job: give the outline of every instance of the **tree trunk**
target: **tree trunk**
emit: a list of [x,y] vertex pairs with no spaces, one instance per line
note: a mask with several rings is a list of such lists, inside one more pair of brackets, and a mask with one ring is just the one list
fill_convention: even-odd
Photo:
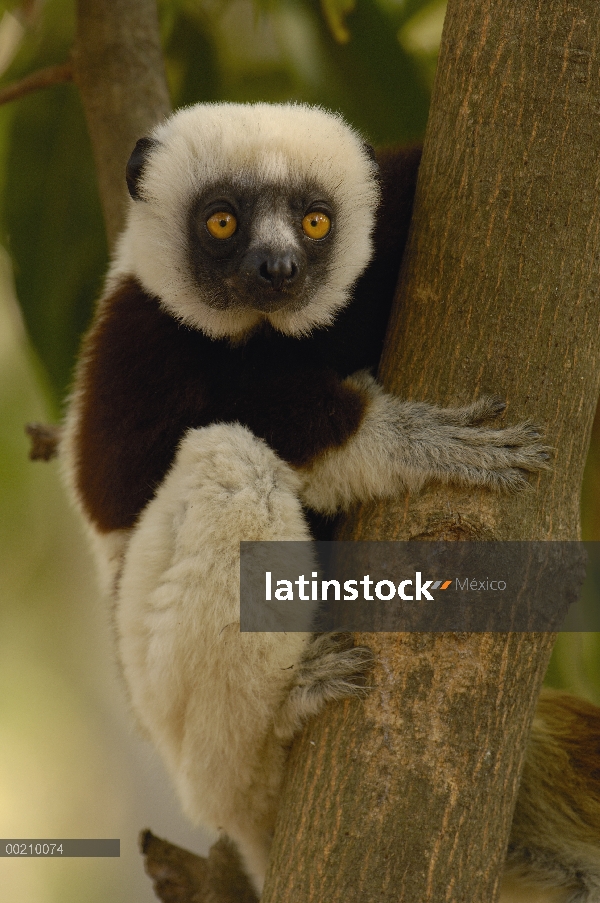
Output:
[[[532,419],[545,426],[549,443],[555,448],[552,472],[532,479],[532,491],[511,497],[434,485],[420,495],[362,507],[345,525],[342,539],[579,539],[579,495],[600,378],[600,314],[598,263],[600,259],[599,160],[600,34],[595,0],[450,0],[447,15],[409,242],[380,376],[388,389],[404,397],[444,404],[463,404],[484,393],[502,394],[509,401],[508,420]],[[402,901],[410,903],[494,900],[505,851],[527,735],[553,640],[551,634],[383,634],[358,636],[378,654],[373,691],[365,703],[348,702],[332,708],[309,725],[292,750],[263,903]]]
[[171,111],[159,35],[156,0],[77,0],[77,34],[74,52],[75,80],[81,93],[94,155],[101,199],[109,242],[111,247],[124,224],[126,191],[125,166],[137,140],[145,135]]

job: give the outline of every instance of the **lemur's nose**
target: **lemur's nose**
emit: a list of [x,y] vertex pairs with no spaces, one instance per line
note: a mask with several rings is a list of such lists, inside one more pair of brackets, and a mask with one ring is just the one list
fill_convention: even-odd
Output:
[[272,308],[273,304],[280,305],[289,303],[291,297],[299,292],[304,282],[306,266],[301,256],[293,249],[274,251],[267,247],[252,249],[245,257],[239,272],[250,286],[254,287],[254,294],[258,290],[259,297],[253,301],[258,307]]
[[291,253],[283,253],[285,254],[269,255],[260,264],[258,268],[259,277],[269,283],[276,290],[280,290],[286,286],[291,286],[297,279],[299,272],[299,267],[294,257]]

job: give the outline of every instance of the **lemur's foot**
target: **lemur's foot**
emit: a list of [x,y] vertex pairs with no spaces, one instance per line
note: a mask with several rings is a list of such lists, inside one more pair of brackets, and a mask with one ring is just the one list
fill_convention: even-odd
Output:
[[279,714],[276,729],[278,736],[291,739],[305,721],[319,713],[326,703],[350,697],[364,697],[370,691],[367,678],[376,658],[368,647],[354,647],[348,634],[318,634],[313,637],[296,669],[295,679],[289,694]]

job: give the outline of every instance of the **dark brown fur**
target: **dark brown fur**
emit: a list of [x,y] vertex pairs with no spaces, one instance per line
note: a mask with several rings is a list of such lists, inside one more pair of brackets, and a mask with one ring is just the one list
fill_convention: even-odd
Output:
[[234,346],[227,340],[214,340],[181,324],[161,308],[158,299],[149,297],[133,277],[126,278],[105,302],[85,342],[79,381],[82,407],[75,447],[78,489],[91,520],[102,531],[131,527],[162,481],[173,460],[179,442],[187,430],[218,422],[241,422],[266,441],[284,460],[297,467],[305,466],[328,449],[342,446],[358,429],[366,406],[362,394],[342,382],[352,371],[377,367],[403,247],[406,240],[420,152],[415,149],[380,155],[384,200],[375,235],[376,253],[373,262],[357,284],[352,303],[339,314],[334,325],[305,338],[285,337],[267,326],[251,335],[243,345]]
[[506,863],[506,890],[513,886],[534,889],[562,889],[565,903],[583,903],[598,900],[600,891],[600,708],[567,693],[545,690],[540,698],[528,746],[512,828]]
[[585,786],[587,795],[600,803],[600,708],[585,700],[566,693],[546,691],[540,698],[536,715],[541,718],[548,733],[562,749],[566,755],[573,778]]

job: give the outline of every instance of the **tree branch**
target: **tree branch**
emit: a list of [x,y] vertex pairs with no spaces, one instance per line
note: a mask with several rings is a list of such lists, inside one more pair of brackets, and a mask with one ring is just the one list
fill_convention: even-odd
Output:
[[171,110],[160,43],[156,3],[152,0],[77,0],[77,33],[74,54],[74,78],[81,93],[94,155],[109,244],[113,244],[124,223],[126,188],[124,175],[126,163],[137,140],[168,115]]
[[40,460],[49,461],[57,456],[61,432],[61,428],[54,425],[46,425],[38,423],[28,423],[25,427],[25,433],[30,437],[31,443],[29,454],[30,461]]
[[32,73],[0,90],[0,105],[19,99],[35,91],[59,84],[73,82],[73,63],[69,61],[64,63],[44,68]]
[[140,846],[145,859],[146,871],[153,881],[155,893],[163,903],[259,903],[242,869],[236,847],[226,838],[221,838],[211,849],[207,858],[200,857],[155,836],[148,829],[140,834]]

